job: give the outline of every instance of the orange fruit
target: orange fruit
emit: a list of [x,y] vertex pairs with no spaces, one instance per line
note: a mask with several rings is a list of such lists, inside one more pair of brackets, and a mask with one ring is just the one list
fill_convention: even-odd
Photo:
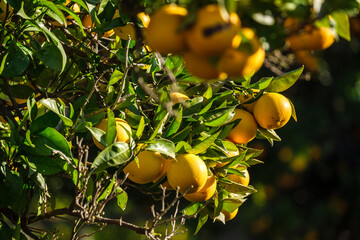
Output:
[[[136,32],[135,24],[131,22],[128,22],[125,26],[113,28],[117,36],[124,40],[128,40],[128,37],[129,35],[131,40],[135,40],[137,39]],[[149,24],[150,20],[150,19],[149,15],[143,12],[139,12],[137,15],[137,16],[142,22],[144,27],[147,28]],[[113,19],[120,17],[118,10],[116,10]]]
[[138,163],[134,160],[129,163],[123,170],[124,174],[128,174],[128,178],[132,181],[139,184],[144,184],[149,183],[158,177],[162,170],[165,159],[160,153],[144,150],[137,155]]
[[178,103],[180,103],[190,98],[184,94],[177,92],[172,92],[169,94],[171,99],[171,103],[174,105]]
[[182,22],[185,18],[187,14],[187,10],[185,8],[178,6],[174,4],[169,4],[162,7],[155,12],[152,16],[148,27],[144,34],[145,34],[145,39],[150,48],[155,50],[163,54],[174,53],[179,53],[185,51],[186,47],[185,40],[185,36],[183,31],[179,31],[179,28]]
[[237,183],[241,184],[245,186],[248,186],[249,184],[250,178],[248,170],[242,166],[241,167],[237,167],[237,169],[241,171],[244,175],[245,176],[242,176],[234,174],[228,174],[227,177],[230,180]]
[[229,139],[234,142],[238,144],[244,144],[249,142],[255,138],[257,131],[257,124],[252,114],[248,112],[245,110],[239,109],[235,109],[235,114],[232,120],[230,121],[233,121],[237,119],[241,119],[241,120],[230,132],[227,137]]
[[[129,143],[130,141],[131,133],[132,131],[130,125],[124,120],[119,118],[115,118],[116,122],[116,128],[117,134],[116,141],[118,142],[122,142]],[[106,133],[107,131],[107,119],[103,119],[96,127],[102,130]],[[102,150],[106,148],[105,147],[93,137],[94,144],[100,149]]]
[[319,64],[318,60],[314,55],[313,56],[309,50],[299,50],[294,52],[297,62],[304,65],[305,69],[306,69],[312,72],[316,72],[318,68]]
[[205,184],[201,189],[196,192],[192,193],[188,193],[184,194],[184,198],[188,200],[188,201],[195,202],[207,201],[209,199],[213,196],[216,190],[216,186],[217,182],[215,177],[214,174],[211,174],[207,179]]
[[242,31],[243,36],[243,40],[238,49],[228,48],[220,58],[218,65],[218,69],[223,72],[227,73],[231,77],[236,77],[248,75],[253,74],[258,71],[261,67],[264,61],[265,57],[265,51],[262,47],[258,39],[252,29],[248,28],[244,28]]
[[[0,0],[0,7],[1,11],[0,16],[0,21],[3,22],[5,21],[7,7],[7,3],[3,0]],[[13,11],[13,7],[12,9],[11,5],[8,5],[8,15],[9,17],[12,13]]]
[[284,96],[278,93],[264,93],[257,101],[254,108],[254,116],[258,124],[262,127],[266,129],[277,129],[283,127],[289,120],[292,114],[292,109],[290,101]]
[[334,43],[335,39],[334,35],[331,29],[326,27],[318,27],[320,28],[311,27],[310,29],[306,29],[296,34],[294,34],[285,39],[287,40],[286,41],[293,50],[321,50],[325,49],[329,47]]
[[[79,4],[75,3],[69,8],[75,13],[80,13],[81,9]],[[61,26],[63,25],[56,21],[51,21],[52,25],[57,26]],[[65,6],[72,2],[71,0],[66,0],[65,5]],[[70,15],[69,15],[65,18],[71,20],[74,18]],[[67,25],[71,25],[71,22],[69,21],[67,21]]]
[[205,57],[197,54],[191,51],[188,51],[184,53],[183,57],[186,70],[191,74],[199,78],[201,78],[207,80],[217,79],[222,80],[226,79],[227,75],[224,73],[218,70],[208,57]]
[[219,55],[228,48],[237,48],[241,41],[241,37],[237,34],[240,27],[240,19],[236,13],[229,14],[227,11],[216,4],[210,4],[203,7],[198,10],[195,23],[186,33],[186,41],[191,51],[199,55],[206,56],[212,56]]
[[177,189],[179,186],[179,191],[182,193],[186,191],[188,193],[192,193],[200,190],[205,184],[208,176],[207,171],[207,166],[201,158],[196,155],[192,154],[181,154],[176,156],[176,159],[172,160],[168,167],[167,174],[167,178],[170,185],[173,189]]
[[238,207],[235,211],[231,212],[229,212],[224,210],[220,211],[224,214],[225,218],[225,221],[227,221],[231,220],[236,216],[238,212]]
[[169,168],[170,162],[173,160],[166,158],[164,158],[163,162],[163,166],[160,172],[157,177],[153,180],[154,183],[161,179],[167,172],[168,166]]
[[[90,28],[94,28],[95,24],[92,21],[91,16],[92,15],[88,14],[87,15],[86,14],[82,20],[83,27],[88,28],[86,29]],[[106,32],[105,32],[103,36],[109,38],[107,37],[111,37],[114,33],[114,30],[112,29],[110,30]],[[96,33],[92,33],[93,35]]]

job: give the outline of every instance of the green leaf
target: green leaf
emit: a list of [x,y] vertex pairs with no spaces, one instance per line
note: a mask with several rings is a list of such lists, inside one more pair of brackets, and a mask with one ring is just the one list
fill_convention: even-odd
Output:
[[198,232],[207,221],[208,219],[208,214],[206,209],[202,209],[204,210],[200,211],[198,219],[198,223],[194,234],[197,234]]
[[187,143],[188,142],[181,141],[177,143],[176,146],[175,151],[177,154],[180,150],[184,149],[183,153],[184,152],[187,152],[191,150],[192,148],[190,147],[192,146]]
[[[61,5],[57,5],[58,8],[64,10],[62,11],[66,11],[69,15],[73,17],[73,18],[77,23],[79,26],[81,32],[84,33],[85,33],[83,27],[82,22],[78,15],[72,11],[68,8]],[[65,21],[66,23],[68,22],[66,21]]]
[[100,143],[104,146],[106,145],[106,135],[104,131],[98,128],[94,127],[90,127],[86,126],[86,127],[91,133],[94,138]]
[[169,115],[168,111],[165,116],[164,116],[160,122],[158,122],[156,127],[154,131],[150,137],[149,140],[153,140],[157,135],[161,135],[166,122],[167,122]]
[[23,190],[23,184],[24,184],[20,176],[19,177],[19,173],[11,171],[10,169],[6,168],[6,170],[4,174],[0,172],[0,192],[3,193],[7,193],[5,194],[0,194],[0,207],[7,207],[18,200],[20,197]]
[[157,152],[163,154],[172,158],[175,158],[175,145],[172,141],[165,139],[158,139],[153,142],[149,143],[146,148],[146,150]]
[[184,129],[177,133],[171,136],[170,139],[171,140],[176,143],[177,142],[181,141],[182,140],[186,137],[187,137],[190,132],[192,131],[192,127],[190,126],[185,127]]
[[[67,22],[65,16],[63,14],[57,7],[53,2],[44,0],[41,0],[37,3],[40,5],[48,7],[53,13],[54,11],[55,16],[50,16],[53,17],[54,17],[55,20],[62,24],[67,25]],[[45,12],[47,12],[48,13],[46,9]]]
[[202,204],[198,202],[195,202],[190,204],[184,209],[185,215],[191,216],[189,215],[193,215],[203,206]]
[[201,141],[192,148],[189,152],[189,153],[196,154],[204,153],[214,142],[217,138],[219,136],[220,132],[218,132]]
[[21,47],[18,46],[18,43],[14,43],[10,45],[9,49],[5,56],[3,58],[0,67],[0,75],[7,77],[11,77],[18,76],[24,72],[27,67],[29,63],[29,59]]
[[107,128],[106,135],[105,140],[106,138],[106,145],[104,146],[109,146],[115,142],[117,136],[117,132],[116,121],[114,115],[114,114],[111,109],[108,109],[107,112]]
[[231,213],[232,212],[233,212],[241,206],[244,201],[240,200],[242,199],[236,198],[227,198],[223,200],[223,210],[224,210]]
[[126,208],[128,200],[128,195],[121,187],[117,187],[116,192],[117,196],[116,197],[118,206],[124,211]]
[[61,43],[54,33],[53,33],[48,29],[47,28],[42,22],[38,22],[36,26],[34,23],[34,26],[38,28],[44,33],[51,38],[52,41],[59,50],[61,54],[62,65],[61,72],[64,70],[67,60],[67,56],[65,51]]
[[352,40],[351,39],[350,27],[349,18],[347,14],[347,13],[340,11],[334,11],[336,12],[332,12],[331,15],[334,20],[336,24],[336,26],[335,26],[337,34],[348,41]]
[[62,59],[62,55],[58,47],[53,44],[49,42],[46,42],[43,47],[39,50],[35,52],[39,58],[44,64],[50,68],[60,72],[61,70],[62,72],[63,64]]
[[44,106],[58,115],[63,121],[65,125],[69,127],[73,125],[73,124],[72,120],[67,117],[66,116],[65,111],[65,107],[64,105],[60,105],[56,100],[47,98],[49,99],[41,99],[39,102],[43,104]]
[[106,148],[101,152],[99,154],[95,159],[91,167],[92,169],[95,168],[97,172],[99,172],[110,167],[116,166],[126,162],[130,160],[132,156],[132,152],[131,149],[127,143],[121,142],[115,142],[115,143]]
[[208,126],[213,127],[217,127],[222,125],[227,122],[231,120],[235,114],[234,112],[235,106],[230,107],[222,108],[221,108],[210,111],[209,111],[203,115],[202,115],[204,119],[203,120],[205,125]]
[[302,73],[304,68],[305,67],[301,67],[297,69],[279,76],[274,78],[273,79],[270,85],[266,88],[265,87],[265,91],[270,92],[282,92],[286,90],[292,86],[298,79]]
[[249,88],[254,89],[261,89],[259,90],[265,89],[270,85],[273,79],[273,77],[265,77],[256,82],[250,85]]
[[138,139],[141,138],[143,132],[145,128],[145,120],[143,116],[141,116],[139,124],[135,135],[136,135]]
[[219,180],[218,183],[220,186],[229,192],[237,194],[251,193],[255,193],[257,191],[251,186],[246,186],[235,182],[229,181]]
[[290,103],[292,112],[292,115],[291,115],[293,119],[297,122],[297,118],[294,104],[292,102],[290,99],[288,99]]
[[30,127],[30,130],[33,134],[41,131],[48,127],[50,127],[55,128],[59,123],[60,119],[58,115],[52,111],[48,111],[47,113],[35,119],[32,123]]
[[52,158],[44,156],[38,156],[29,154],[27,155],[29,163],[31,163],[37,168],[32,170],[40,173],[44,175],[52,175],[57,173],[63,171],[63,166],[65,163],[62,159],[58,158]]
[[180,110],[177,113],[173,118],[173,121],[172,121],[170,126],[167,132],[166,133],[165,137],[169,137],[170,136],[178,131],[180,127],[182,122],[183,110],[182,106],[180,106]]
[[265,129],[259,126],[258,125],[258,129],[261,134],[267,138],[277,141],[281,141],[281,138],[276,134],[275,130],[271,129]]
[[96,203],[97,203],[107,198],[111,193],[113,189],[115,180],[115,175],[113,175],[113,177],[111,181],[101,194],[98,198],[97,200],[96,198]]
[[124,74],[118,70],[114,70],[114,71],[111,76],[109,82],[107,86],[107,89],[110,85],[111,86],[115,84],[120,80],[122,79]]
[[199,113],[203,101],[203,97],[202,96],[186,100],[183,102],[185,107],[184,108],[183,116],[186,117],[190,117],[194,115],[195,114]]
[[68,143],[64,136],[57,131],[57,130],[53,128],[47,127],[42,131],[37,133],[37,135],[42,136],[45,140],[45,144],[52,149],[58,150],[65,154],[67,157],[72,158],[72,156],[70,148]]

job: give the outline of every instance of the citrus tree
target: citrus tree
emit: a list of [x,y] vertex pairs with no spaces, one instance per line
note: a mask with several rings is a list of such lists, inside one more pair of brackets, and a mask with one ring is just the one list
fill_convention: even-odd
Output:
[[[331,46],[340,37],[350,40],[349,15],[355,15],[360,5],[355,1],[253,1],[249,2],[227,1],[179,1],[172,3],[161,1],[75,0],[71,1],[23,0],[1,0],[0,9],[0,110],[1,116],[0,183],[0,239],[58,239],[63,234],[45,227],[39,229],[37,224],[50,219],[55,222],[63,216],[70,217],[73,227],[71,239],[84,238],[80,230],[87,225],[95,225],[100,231],[107,225],[114,225],[131,230],[150,239],[169,239],[181,232],[181,228],[189,217],[198,219],[197,233],[206,222],[218,220],[225,223],[235,217],[239,208],[255,190],[250,184],[249,167],[263,162],[257,159],[263,150],[248,147],[248,143],[257,138],[272,144],[281,140],[274,130],[284,127],[291,117],[296,121],[295,109],[290,99],[282,94],[301,77],[305,66],[306,71],[315,72],[319,70],[314,55]],[[103,209],[113,201],[124,211],[132,197],[128,190],[135,190],[153,199],[152,216],[141,225],[129,221],[121,216],[109,217]],[[72,200],[67,206],[59,208],[56,203],[60,197],[49,185],[46,180],[55,175],[71,185]]]

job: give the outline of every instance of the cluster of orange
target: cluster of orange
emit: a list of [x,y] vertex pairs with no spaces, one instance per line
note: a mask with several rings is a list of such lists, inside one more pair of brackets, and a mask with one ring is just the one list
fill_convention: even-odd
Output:
[[146,42],[151,48],[163,54],[180,54],[184,59],[185,66],[189,73],[199,78],[207,80],[218,79],[222,80],[228,77],[239,77],[255,73],[262,66],[265,56],[265,52],[252,29],[246,28],[241,28],[240,19],[236,13],[229,13],[218,5],[214,4],[207,5],[199,9],[196,15],[196,19],[191,26],[183,26],[184,21],[189,12],[184,8],[173,4],[163,6],[152,15],[148,28],[144,31]]
[[317,50],[323,50],[329,47],[334,43],[335,39],[334,34],[331,28],[327,27],[316,27],[311,24],[302,24],[299,19],[291,18],[287,18],[284,23],[284,27],[289,34],[289,37],[287,37],[286,41],[289,46],[294,52],[296,59],[299,63],[304,65],[306,68],[312,72],[316,71],[318,68],[318,60],[312,53],[312,51]]
[[[212,165],[213,169],[208,175],[208,167],[204,161],[198,156],[193,154],[178,154],[175,159],[166,158],[158,152],[148,151],[145,145],[139,145],[137,156],[137,161],[130,161],[123,170],[130,180],[139,184],[162,181],[166,175],[167,181],[162,185],[168,189],[177,189],[184,194],[184,198],[193,202],[200,202],[209,200],[215,194],[217,185],[217,169],[224,167],[228,162]],[[234,128],[230,132],[225,141],[234,146],[234,144],[246,144],[255,138],[257,132],[258,124],[265,129],[277,129],[283,126],[289,121],[292,111],[291,105],[288,99],[282,95],[277,93],[265,93],[255,101],[249,104],[246,103],[253,97],[242,95],[239,99],[247,110],[239,109],[235,109],[235,115],[232,120],[241,119],[240,123]],[[116,119],[117,131],[117,141],[130,143],[131,128],[127,122],[121,119]],[[243,176],[228,174],[224,176],[229,180],[245,186],[248,186],[250,180],[249,173],[244,165],[238,165],[233,167],[242,172]],[[190,98],[182,93],[170,93],[172,104],[175,104]],[[231,213],[222,210],[226,220],[229,220],[236,216],[238,210]],[[107,126],[107,119],[104,120],[96,126],[106,132]],[[236,151],[229,151],[228,157],[236,156],[240,154],[238,147]],[[94,143],[101,149],[105,148],[94,137]]]

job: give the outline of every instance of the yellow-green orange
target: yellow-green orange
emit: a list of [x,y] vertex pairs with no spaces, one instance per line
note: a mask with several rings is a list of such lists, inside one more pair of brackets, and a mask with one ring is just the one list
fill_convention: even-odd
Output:
[[138,163],[134,160],[129,163],[123,170],[125,174],[128,174],[128,178],[132,181],[139,184],[144,184],[149,183],[158,177],[162,170],[165,159],[160,153],[144,150],[137,155]]
[[229,212],[224,210],[220,211],[224,214],[225,220],[226,221],[232,220],[237,214],[238,212],[238,207],[235,211],[231,212]]
[[226,74],[218,70],[208,57],[202,56],[195,53],[191,51],[188,51],[184,53],[183,57],[185,66],[187,71],[193,75],[197,77],[202,79],[209,80],[215,79],[224,80],[227,76]]
[[208,176],[207,171],[207,166],[201,158],[196,155],[192,154],[181,154],[176,156],[176,160],[173,160],[170,164],[167,171],[167,178],[170,185],[174,190],[178,188],[181,193],[188,191],[187,193],[195,192],[201,189],[205,185]]
[[244,176],[233,174],[228,174],[227,177],[230,180],[237,183],[247,186],[249,185],[250,179],[249,173],[247,169],[243,167],[238,167],[238,168],[244,175]]
[[254,116],[258,124],[262,127],[266,129],[277,129],[283,127],[289,120],[292,114],[292,109],[290,101],[284,96],[278,93],[266,93],[261,96],[257,101],[254,108]]
[[325,49],[329,47],[334,43],[335,39],[334,35],[331,29],[326,27],[322,27],[318,28],[313,27],[309,30],[305,30],[296,34],[289,36],[286,40],[290,47],[294,50],[321,50]]
[[209,199],[213,196],[216,190],[216,186],[217,182],[215,177],[212,173],[211,176],[208,177],[206,182],[204,186],[199,190],[197,192],[184,194],[184,198],[188,200],[188,201],[195,202],[207,201]]
[[242,29],[242,33],[246,38],[248,42],[245,47],[241,47],[246,44],[241,44],[239,49],[235,49],[231,48],[227,49],[221,57],[218,63],[218,69],[223,72],[227,73],[230,77],[234,77],[245,76],[257,72],[261,67],[264,61],[265,57],[265,51],[262,47],[253,30],[249,28]]
[[[129,124],[124,120],[119,118],[115,118],[116,122],[116,128],[117,134],[116,141],[121,142],[129,143],[130,142],[131,132],[131,128]],[[107,131],[107,119],[103,119],[96,127],[102,130],[106,133]],[[100,149],[103,150],[105,147],[93,137],[94,144]]]
[[159,52],[162,54],[174,53],[178,53],[183,52],[186,48],[184,31],[179,31],[179,27],[185,18],[187,14],[187,10],[181,7],[174,4],[169,4],[164,6],[159,9],[151,16],[150,21],[148,28],[145,32],[145,39],[150,48]]
[[[135,26],[135,24],[131,22],[129,22],[124,26],[115,28],[114,30],[117,36],[124,40],[128,40],[128,37],[129,35],[131,40],[136,40],[137,38]],[[141,20],[144,27],[146,28],[148,27],[150,20],[150,16],[143,12],[141,12],[137,14],[137,17]],[[116,9],[113,19],[120,17],[119,13]]]
[[186,32],[186,41],[191,51],[199,55],[206,56],[211,56],[220,55],[226,48],[237,48],[241,41],[241,37],[237,34],[240,27],[240,19],[236,13],[228,14],[226,9],[222,9],[218,4],[209,4],[199,9],[197,13],[196,20],[192,28]]
[[233,121],[238,119],[242,119],[241,120],[230,132],[227,137],[229,139],[234,142],[238,144],[244,144],[249,142],[255,138],[257,131],[257,124],[252,114],[242,109],[235,109],[235,114],[232,120]]

